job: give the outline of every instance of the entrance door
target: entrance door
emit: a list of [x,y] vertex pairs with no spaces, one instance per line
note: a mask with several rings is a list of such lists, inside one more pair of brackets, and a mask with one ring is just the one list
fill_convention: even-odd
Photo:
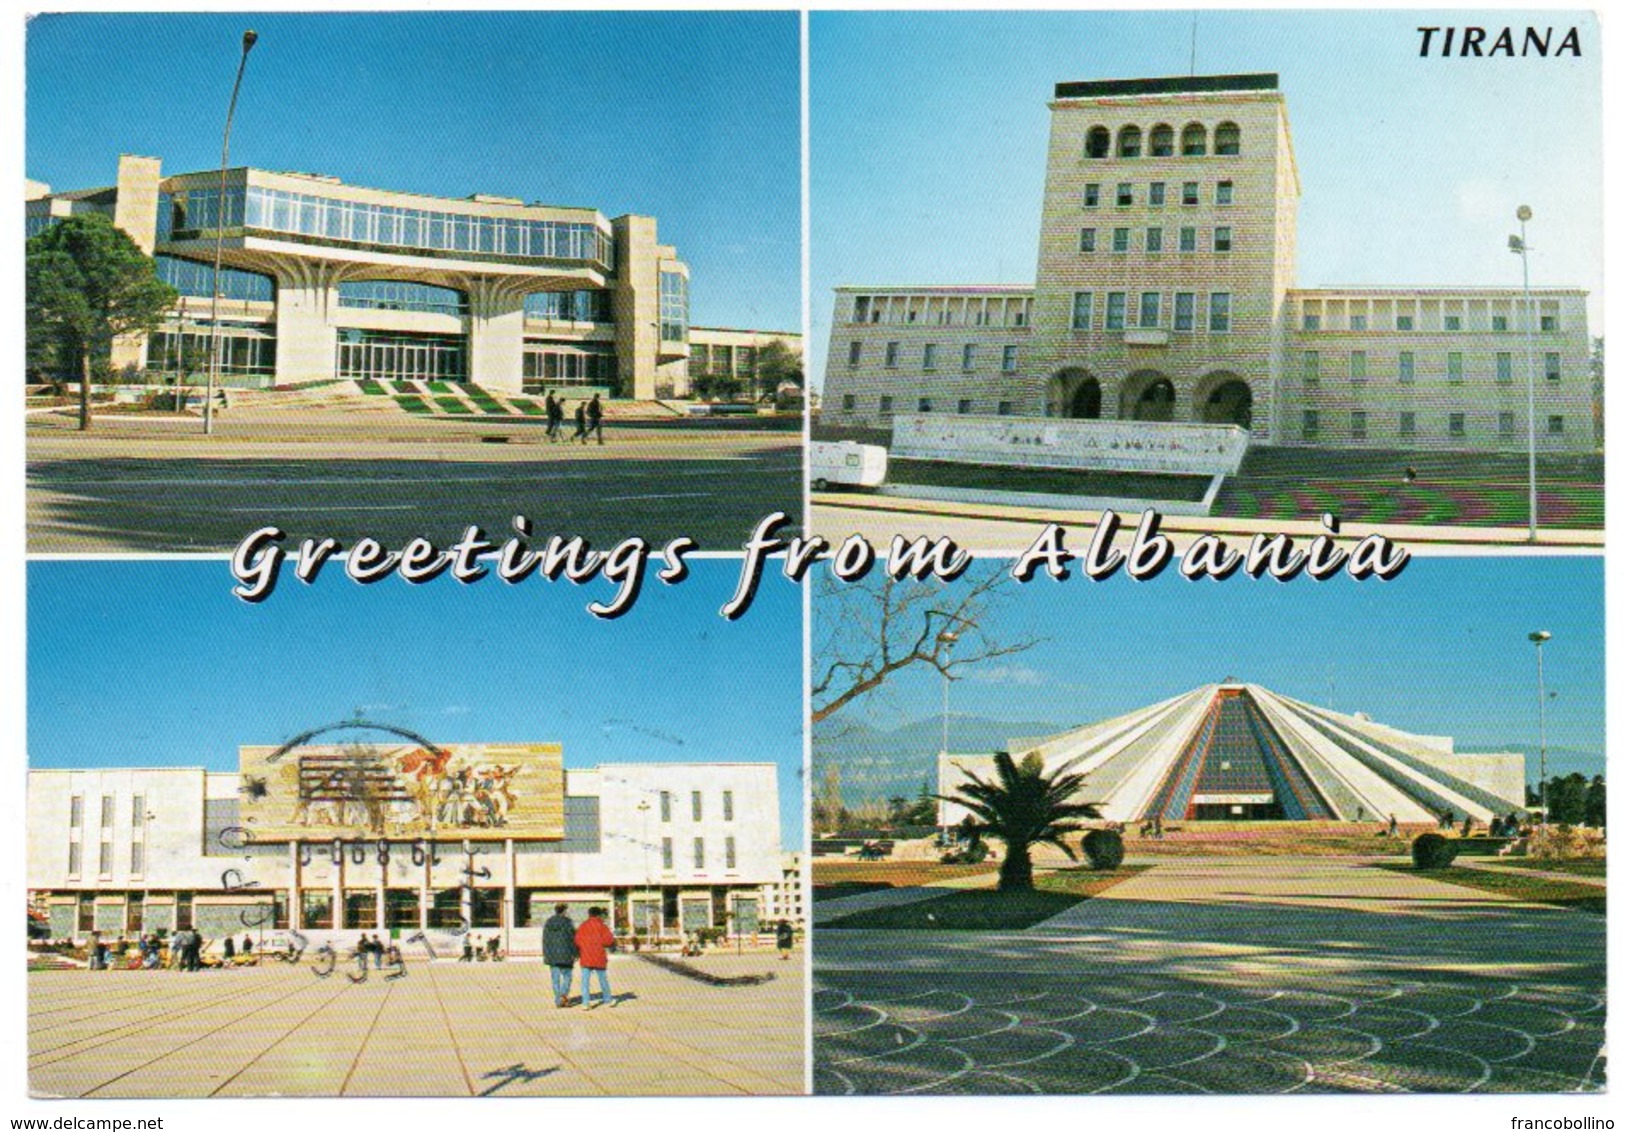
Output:
[[1075,419],[1099,419],[1101,412],[1101,390],[1098,380],[1090,378],[1082,382],[1072,395],[1068,408],[1068,416]]
[[734,915],[735,935],[752,935],[760,930],[759,899],[752,897],[736,897],[734,901]]
[[1203,419],[1206,423],[1233,424],[1246,428],[1251,427],[1252,396],[1250,388],[1245,381],[1237,379],[1218,386],[1209,396],[1203,407]]
[[1131,417],[1136,420],[1158,422],[1173,421],[1175,401],[1175,389],[1167,378],[1158,378],[1145,388],[1137,399]]

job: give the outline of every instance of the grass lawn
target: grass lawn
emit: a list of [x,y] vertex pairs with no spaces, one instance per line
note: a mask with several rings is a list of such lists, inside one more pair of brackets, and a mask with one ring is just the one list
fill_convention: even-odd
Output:
[[[1436,880],[1464,887],[1502,894],[1518,900],[1602,914],[1606,913],[1606,897],[1603,889],[1588,883],[1559,881],[1517,873],[1458,867],[1427,871],[1423,875]],[[1376,866],[1396,871],[1415,871],[1409,866],[1383,862]]]
[[1034,891],[1006,893],[991,889],[965,890],[946,889],[941,896],[902,906],[857,912],[819,924],[817,929],[918,930],[1022,930],[1043,921],[1144,871],[1148,866],[1124,866],[1109,874],[1086,869],[1067,869],[1036,875]]
[[474,411],[467,403],[454,396],[438,396],[433,399],[445,412],[456,414],[470,414]]
[[545,416],[545,409],[532,401],[521,399],[512,399],[510,403],[526,416]]
[[358,383],[359,387],[363,393],[371,395],[383,395],[388,392],[381,383],[372,379],[361,379]]
[[1498,867],[1569,874],[1578,876],[1599,877],[1606,877],[1606,858],[1588,858],[1565,860],[1545,860],[1523,857],[1498,859],[1496,863]]
[[426,415],[431,413],[430,409],[418,395],[395,395],[394,400],[402,409],[415,414]]

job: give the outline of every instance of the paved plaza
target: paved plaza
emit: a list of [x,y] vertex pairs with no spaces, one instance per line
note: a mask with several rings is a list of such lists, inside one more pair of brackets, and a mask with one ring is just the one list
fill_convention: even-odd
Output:
[[332,536],[347,545],[367,534],[394,548],[418,534],[448,546],[474,523],[499,542],[512,534],[512,516],[526,514],[540,538],[580,535],[600,547],[637,535],[657,547],[680,535],[694,538],[701,550],[737,550],[764,516],[781,510],[798,519],[802,490],[801,436],[793,420],[755,428],[750,422],[610,421],[604,447],[546,443],[541,426],[525,421],[424,421],[382,413],[288,410],[255,418],[222,416],[213,437],[202,436],[198,421],[103,416],[88,435],[75,433],[66,417],[32,418],[28,438],[28,548],[32,553],[129,552],[229,552],[247,533],[273,521],[296,543],[306,537]]
[[348,964],[320,978],[311,963],[190,973],[47,971],[29,973],[29,1074],[34,1095],[75,1097],[684,1095],[791,1094],[805,1091],[804,978],[799,954],[787,963],[767,953],[706,956],[699,968],[723,979],[769,974],[771,980],[747,985],[710,985],[626,955],[612,960],[610,983],[623,1000],[614,1008],[554,1008],[545,964],[519,961],[500,964],[408,963],[406,976],[386,980],[387,970],[353,983]]
[[815,952],[815,1089],[821,1093],[1245,1093],[1592,1092],[1604,1088],[1605,918],[1599,915],[1533,905],[1343,858],[1169,858],[1106,893],[1022,932],[886,932],[820,927]]

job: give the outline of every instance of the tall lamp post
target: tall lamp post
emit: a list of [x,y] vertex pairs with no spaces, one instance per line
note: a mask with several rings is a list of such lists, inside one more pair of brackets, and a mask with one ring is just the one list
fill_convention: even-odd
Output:
[[1544,825],[1547,817],[1547,788],[1545,707],[1546,701],[1543,674],[1543,644],[1551,639],[1551,634],[1546,631],[1536,631],[1528,634],[1528,638],[1535,646],[1537,661],[1537,691],[1539,703],[1539,798],[1541,809],[1541,820]]
[[1536,543],[1538,535],[1536,471],[1535,406],[1535,385],[1533,324],[1535,315],[1529,285],[1528,249],[1526,239],[1526,223],[1532,216],[1532,210],[1526,205],[1520,205],[1516,214],[1520,224],[1519,236],[1509,238],[1509,248],[1522,259],[1526,350],[1528,462],[1529,496],[1529,543]]
[[218,197],[216,203],[215,246],[212,285],[209,371],[204,410],[204,434],[213,434],[213,407],[220,365],[221,343],[219,321],[224,230],[226,218],[226,186],[230,136],[235,109],[248,56],[258,37],[254,30],[246,30],[242,35],[240,60],[228,108],[223,135]]
[[[948,752],[948,719],[950,678],[945,670],[942,674],[942,740],[941,751],[945,756]],[[938,634],[937,641],[944,646],[945,652],[950,653],[960,634],[947,630]]]

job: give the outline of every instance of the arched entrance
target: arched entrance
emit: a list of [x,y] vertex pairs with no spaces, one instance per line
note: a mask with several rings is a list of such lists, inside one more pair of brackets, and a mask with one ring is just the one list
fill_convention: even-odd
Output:
[[1231,378],[1217,385],[1206,397],[1201,408],[1203,423],[1233,424],[1250,429],[1252,421],[1252,393],[1249,385],[1241,378]]
[[1079,384],[1073,392],[1069,403],[1067,416],[1076,419],[1099,419],[1101,412],[1101,390],[1098,380],[1091,377]]
[[1132,376],[1124,386],[1121,405],[1121,415],[1122,419],[1158,422],[1168,422],[1174,419],[1177,396],[1172,382],[1163,374],[1153,371],[1143,371]]
[[1077,419],[1100,419],[1102,406],[1102,395],[1099,380],[1085,370],[1072,368],[1060,371],[1050,379],[1048,398],[1048,416]]

